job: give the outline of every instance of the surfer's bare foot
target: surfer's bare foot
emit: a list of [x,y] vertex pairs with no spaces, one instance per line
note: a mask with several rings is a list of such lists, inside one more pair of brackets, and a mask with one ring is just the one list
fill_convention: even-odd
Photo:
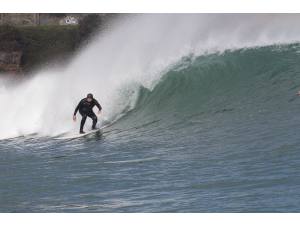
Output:
[[80,134],[85,134],[85,132],[84,131],[80,131]]

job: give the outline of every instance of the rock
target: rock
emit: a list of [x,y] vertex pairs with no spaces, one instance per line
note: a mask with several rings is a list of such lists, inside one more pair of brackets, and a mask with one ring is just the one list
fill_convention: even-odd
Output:
[[9,51],[11,52],[5,51],[0,51],[0,71],[5,73],[14,74],[19,74],[22,72],[21,65],[22,51]]

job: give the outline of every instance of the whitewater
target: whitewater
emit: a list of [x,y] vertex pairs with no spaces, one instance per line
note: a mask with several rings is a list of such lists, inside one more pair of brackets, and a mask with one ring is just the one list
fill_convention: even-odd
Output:
[[[296,93],[300,87],[300,27],[298,14],[142,14],[126,16],[115,22],[93,38],[90,44],[75,55],[72,61],[63,68],[43,68],[17,84],[6,78],[0,78],[0,212],[299,212],[299,181],[298,177],[300,157],[299,150],[300,100]],[[78,132],[79,124],[72,121],[72,114],[79,100],[89,92],[93,93],[104,109],[99,119],[99,126],[110,125],[98,134],[75,140],[57,140],[61,135]],[[91,120],[85,126],[91,126]]]

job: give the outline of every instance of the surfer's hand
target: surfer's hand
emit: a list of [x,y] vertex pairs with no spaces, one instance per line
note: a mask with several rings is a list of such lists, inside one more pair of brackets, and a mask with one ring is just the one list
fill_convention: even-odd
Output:
[[99,110],[98,112],[99,116],[101,114],[101,110]]
[[76,119],[76,115],[73,115],[73,120],[75,123]]

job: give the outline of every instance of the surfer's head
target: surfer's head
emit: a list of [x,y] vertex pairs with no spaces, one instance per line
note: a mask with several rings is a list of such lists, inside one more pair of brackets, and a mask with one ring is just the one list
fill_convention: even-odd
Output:
[[87,101],[91,102],[93,99],[93,94],[89,93],[87,96]]

